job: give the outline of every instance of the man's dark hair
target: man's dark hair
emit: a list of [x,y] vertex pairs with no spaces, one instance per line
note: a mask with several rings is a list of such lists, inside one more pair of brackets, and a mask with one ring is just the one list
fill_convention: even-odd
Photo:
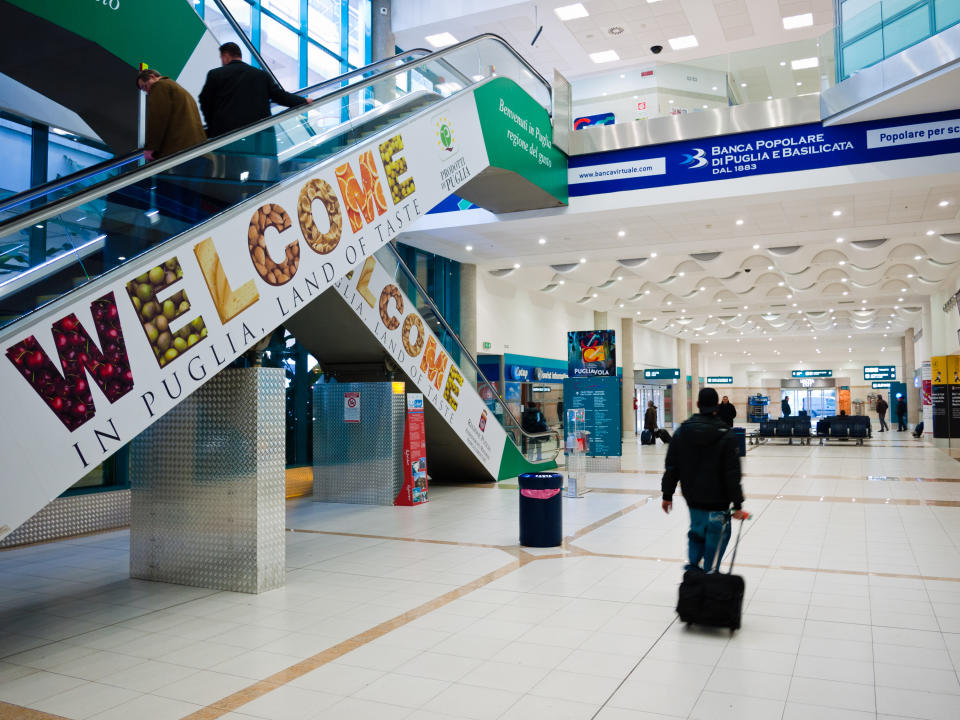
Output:
[[700,389],[698,396],[697,405],[701,412],[707,414],[716,412],[719,401],[719,397],[717,391],[713,388],[708,387]]
[[235,42],[229,42],[222,44],[219,48],[219,52],[232,58],[242,58],[242,53],[240,48]]
[[141,82],[145,82],[153,77],[162,77],[158,71],[154,69],[146,69],[138,73],[136,81],[138,90]]

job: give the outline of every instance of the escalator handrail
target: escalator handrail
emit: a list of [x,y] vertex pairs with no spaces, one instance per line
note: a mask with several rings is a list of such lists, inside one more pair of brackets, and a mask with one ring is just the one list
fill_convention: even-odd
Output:
[[[136,150],[125,155],[108,159],[78,171],[50,181],[6,198],[0,202],[0,214],[51,193],[65,188],[101,173],[125,166],[142,158],[143,150]],[[399,59],[408,57],[417,59],[431,52],[423,48],[415,49],[392,56],[299,90],[295,94],[306,96],[329,87],[339,86],[353,78],[379,69],[387,65],[395,64]]]
[[[10,234],[43,222],[64,212],[150,177],[265,130],[270,129],[284,120],[304,112],[304,106],[297,106],[272,116],[155,161],[122,176],[105,181],[80,192],[0,223],[0,237]],[[492,33],[486,33],[431,53],[425,57],[410,61],[397,68],[363,80],[358,83],[338,88],[327,94],[314,98],[314,102],[329,102],[348,95],[390,76],[442,58],[446,55],[484,41],[493,41],[502,45],[536,78],[546,87],[552,101],[552,89],[545,79],[501,37]]]
[[477,383],[486,386],[503,410],[504,416],[509,416],[514,422],[518,431],[529,440],[535,440],[545,437],[552,437],[556,439],[557,445],[556,451],[550,460],[555,460],[561,449],[561,440],[560,433],[556,430],[540,431],[532,433],[524,430],[520,422],[513,414],[502,397],[496,389],[486,378],[472,354],[463,343],[458,334],[454,331],[428,293],[401,257],[397,250],[394,242],[388,242],[384,247],[390,252],[400,271],[416,290],[423,299],[447,333],[454,341],[459,348],[461,357],[466,359],[476,373]]

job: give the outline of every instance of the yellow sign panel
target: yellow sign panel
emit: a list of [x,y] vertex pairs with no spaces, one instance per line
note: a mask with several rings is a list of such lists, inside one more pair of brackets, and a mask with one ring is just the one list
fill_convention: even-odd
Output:
[[947,356],[936,356],[931,358],[931,376],[933,384],[943,384],[947,383],[948,374],[947,361]]
[[946,357],[947,363],[947,376],[945,380],[948,384],[955,385],[960,385],[960,356],[954,355]]
[[392,393],[395,395],[403,395],[405,392],[405,382],[401,381],[393,381],[392,384]]

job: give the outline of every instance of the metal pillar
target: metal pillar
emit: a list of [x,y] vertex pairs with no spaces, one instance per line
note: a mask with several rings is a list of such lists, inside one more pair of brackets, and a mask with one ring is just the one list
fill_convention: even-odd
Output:
[[[477,266],[473,264],[460,264],[459,333],[462,343],[469,351],[472,357],[476,360],[478,343],[477,330],[478,325],[477,308]],[[476,384],[475,372],[472,364],[464,358],[460,358],[460,370],[471,384]]]
[[691,400],[695,403],[698,397],[700,388],[699,376],[700,370],[700,345],[697,343],[692,343],[689,345],[690,351],[690,375],[691,379],[690,394]]
[[[396,52],[396,43],[392,28],[392,0],[373,0],[371,4],[371,61],[373,62],[393,56]],[[373,97],[382,103],[386,103],[394,99],[397,95],[395,77],[390,78],[373,84]]]
[[[285,370],[278,368],[227,368],[136,438],[132,444],[130,573],[131,577],[239,592],[258,593],[283,586],[285,578]],[[168,378],[159,392],[182,392],[177,380]]]
[[678,425],[688,418],[690,412],[686,379],[689,372],[689,355],[686,341],[677,338],[677,360],[680,376],[674,386],[673,403],[673,416],[674,424]]

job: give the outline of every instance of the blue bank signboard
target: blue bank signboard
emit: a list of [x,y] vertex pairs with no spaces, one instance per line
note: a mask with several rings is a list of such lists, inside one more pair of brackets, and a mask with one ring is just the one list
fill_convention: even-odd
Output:
[[574,156],[569,159],[569,195],[578,196],[693,183],[739,177],[806,170],[960,152],[960,111],[949,112],[832,126],[815,123],[594,154]]

